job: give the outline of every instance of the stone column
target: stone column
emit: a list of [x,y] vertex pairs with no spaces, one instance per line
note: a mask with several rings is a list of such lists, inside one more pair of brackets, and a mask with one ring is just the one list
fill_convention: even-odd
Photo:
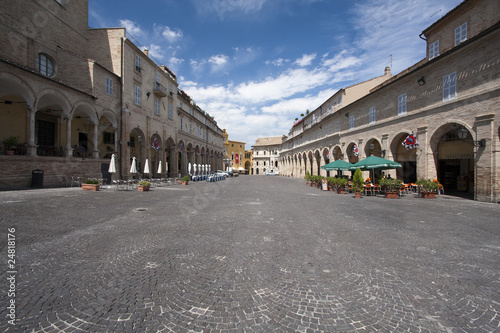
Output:
[[99,158],[98,141],[98,123],[97,121],[93,123],[93,149],[92,156],[94,159],[98,159]]
[[476,116],[475,121],[476,136],[474,140],[476,144],[475,150],[474,167],[475,180],[474,199],[476,200],[488,202],[497,202],[496,200],[500,194],[500,190],[495,185],[499,175],[498,167],[495,168],[495,158],[498,153],[495,149],[496,141],[494,123],[495,114],[485,114],[487,115]]
[[28,105],[27,109],[29,120],[29,142],[27,148],[27,156],[29,156],[33,157],[37,155],[37,148],[35,140],[35,127],[36,129],[35,121],[35,117],[36,111]]
[[[434,159],[434,155],[432,151],[430,146],[430,142],[428,136],[428,126],[417,128],[417,140],[419,144],[419,148],[417,148],[417,179],[437,179],[437,171],[435,167]],[[437,151],[436,156],[437,158]]]
[[71,129],[72,117],[68,117],[64,119],[66,119],[66,142],[65,153],[65,157],[71,157],[73,154],[73,149],[71,145]]

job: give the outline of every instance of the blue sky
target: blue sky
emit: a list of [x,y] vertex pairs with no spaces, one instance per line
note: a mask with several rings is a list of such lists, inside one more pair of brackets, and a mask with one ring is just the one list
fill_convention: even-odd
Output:
[[426,44],[418,36],[423,30],[459,4],[460,0],[200,0],[89,0],[89,26],[94,28],[111,27],[125,27],[138,43],[149,50],[158,63],[167,65],[177,76],[180,87],[204,110],[214,116],[220,128],[227,129],[230,140],[244,141],[248,150],[258,137],[286,135],[296,119],[308,109],[312,111],[339,89],[383,74],[385,66],[392,66],[392,73],[396,74],[424,58]]

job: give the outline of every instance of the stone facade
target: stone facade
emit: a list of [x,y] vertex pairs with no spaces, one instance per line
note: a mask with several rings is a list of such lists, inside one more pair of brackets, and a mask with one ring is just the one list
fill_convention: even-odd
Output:
[[223,129],[224,145],[226,157],[225,158],[226,163],[225,168],[234,168],[233,170],[243,173],[252,174],[252,170],[253,150],[246,150],[245,146],[245,142],[241,142],[228,139],[228,134],[225,129]]
[[[214,169],[222,167],[223,150],[222,131],[212,117],[198,107],[187,94],[179,90],[176,76],[165,66],[160,66],[149,58],[146,50],[142,50],[129,39],[124,28],[88,29],[88,1],[19,1],[7,0],[2,5],[0,16],[0,41],[6,46],[0,52],[0,141],[13,137],[19,142],[14,146],[1,144],[0,163],[11,172],[0,175],[0,189],[30,186],[31,180],[31,168],[44,170],[46,178],[44,184],[48,186],[62,186],[70,176],[108,178],[107,169],[111,155],[115,153],[118,172],[112,177],[126,179],[133,177],[130,173],[131,160],[135,157],[141,174],[147,159],[151,171],[146,177],[175,177],[187,174],[189,163],[209,164]],[[158,171],[158,163],[162,161],[162,170]],[[6,154],[13,150],[14,156]]]
[[[429,45],[439,39],[438,55],[422,61],[399,74],[391,77],[355,101],[332,112],[320,115],[322,106],[304,118],[298,126],[304,127],[299,131],[293,128],[283,142],[280,152],[280,165],[282,174],[303,178],[308,170],[313,175],[330,175],[319,167],[339,158],[353,163],[371,155],[375,155],[400,162],[404,167],[386,172],[407,182],[413,182],[419,179],[437,179],[450,192],[459,191],[468,192],[479,201],[500,202],[499,140],[500,136],[500,60],[498,56],[500,52],[500,14],[499,5],[489,1],[470,0],[464,2],[422,33],[427,39]],[[401,144],[412,131],[420,144],[418,148],[407,150]],[[458,44],[454,46],[455,31],[467,21],[467,37]],[[460,133],[465,133],[466,137],[461,140]],[[357,146],[358,157],[354,152]]]
[[257,175],[272,171],[280,173],[280,168],[279,164],[280,158],[280,151],[282,143],[282,137],[266,137],[262,138],[258,138],[253,146],[253,174]]

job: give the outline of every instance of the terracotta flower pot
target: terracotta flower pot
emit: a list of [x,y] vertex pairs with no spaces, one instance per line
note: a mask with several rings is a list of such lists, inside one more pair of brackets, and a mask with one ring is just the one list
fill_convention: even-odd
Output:
[[361,192],[355,192],[355,198],[361,198]]
[[340,186],[337,190],[337,193],[340,194],[345,194],[345,188],[340,188]]
[[399,197],[399,193],[395,191],[386,191],[385,194],[385,198],[392,199],[397,199]]
[[100,187],[100,185],[98,184],[82,184],[81,186],[83,190],[94,191],[99,191]]
[[427,199],[435,199],[436,197],[436,192],[421,192],[421,197]]
[[138,191],[148,191],[150,190],[150,186],[138,185]]

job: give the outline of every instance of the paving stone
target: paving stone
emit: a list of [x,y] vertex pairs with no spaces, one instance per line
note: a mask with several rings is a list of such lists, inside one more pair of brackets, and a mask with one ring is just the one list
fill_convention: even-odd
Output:
[[[356,332],[392,331],[397,332],[488,332],[500,330],[500,292],[498,286],[500,279],[500,242],[499,205],[440,196],[435,200],[425,200],[408,195],[403,199],[391,200],[375,197],[354,198],[305,186],[301,180],[283,177],[244,176],[215,183],[193,183],[185,187],[160,187],[146,193],[106,190],[90,194],[74,188],[0,192],[0,232],[5,240],[7,228],[16,227],[17,285],[17,324],[14,329],[4,320],[0,322],[0,330],[39,332]],[[6,318],[6,306],[0,306],[0,318]],[[1,293],[0,304],[7,304],[7,293]],[[2,253],[8,253],[4,242],[0,242]]]

